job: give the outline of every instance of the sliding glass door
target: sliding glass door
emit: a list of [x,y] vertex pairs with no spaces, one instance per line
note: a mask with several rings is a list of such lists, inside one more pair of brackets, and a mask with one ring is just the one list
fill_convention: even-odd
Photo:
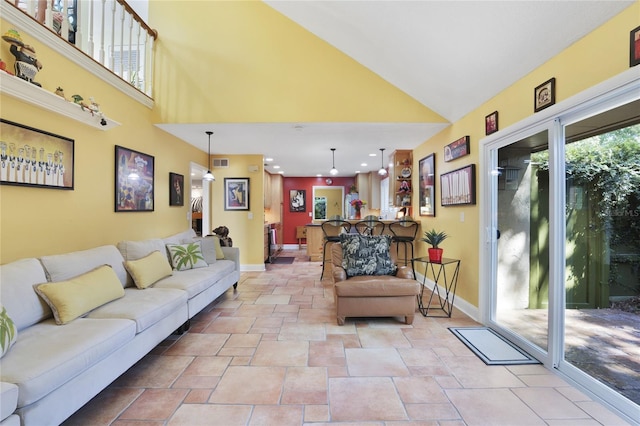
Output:
[[640,418],[640,232],[640,82],[635,80],[553,115],[533,117],[520,127],[499,137],[491,137],[482,145],[485,176],[480,195],[486,202],[481,211],[485,248],[482,252],[483,275],[488,284],[481,298],[483,321],[542,362],[547,368],[554,369],[582,386],[585,392],[606,402],[629,418]]
[[537,152],[548,152],[548,130],[544,130],[503,146],[497,150],[497,167],[493,176],[496,180],[496,229],[497,248],[496,259],[495,308],[493,320],[499,325],[537,346],[546,353],[548,347],[549,267],[549,183],[548,173],[539,169],[538,164],[532,161],[532,156]]

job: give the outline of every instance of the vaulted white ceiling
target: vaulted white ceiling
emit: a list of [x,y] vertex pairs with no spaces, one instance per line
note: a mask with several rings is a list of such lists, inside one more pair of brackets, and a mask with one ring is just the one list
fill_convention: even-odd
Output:
[[[331,1],[298,0],[294,1],[264,0],[268,5],[335,47],[451,122],[458,120],[632,4],[633,0],[509,1],[436,1],[426,0],[404,1],[373,1],[369,0]],[[211,153],[221,153],[216,147],[224,146],[224,154],[262,154],[275,160],[266,167],[269,172],[283,171],[285,176],[311,176],[328,173],[331,166],[330,146],[336,148],[336,164],[341,176],[353,176],[356,171],[364,172],[378,169],[381,163],[379,148],[386,148],[386,155],[395,149],[413,149],[447,125],[430,123],[312,123],[248,124],[207,123],[194,125],[162,124],[158,126],[207,152],[206,130],[215,130]]]

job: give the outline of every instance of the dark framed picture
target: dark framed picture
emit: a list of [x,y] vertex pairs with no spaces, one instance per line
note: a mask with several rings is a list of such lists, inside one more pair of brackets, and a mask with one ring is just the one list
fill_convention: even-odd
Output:
[[498,131],[498,111],[495,111],[485,117],[485,135],[489,135]]
[[534,112],[538,112],[542,110],[555,104],[555,85],[556,81],[554,77],[545,82],[535,88],[534,93]]
[[435,216],[435,165],[435,152],[419,160],[419,216]]
[[179,174],[170,172],[169,175],[169,206],[184,206],[184,176]]
[[295,189],[290,191],[290,212],[306,212],[306,190]]
[[137,151],[116,145],[115,148],[115,212],[147,212],[154,211],[154,157]]
[[470,136],[465,136],[445,146],[444,151],[444,156],[445,162],[451,161],[463,156],[470,154]]
[[462,168],[440,175],[441,185],[441,206],[467,205],[476,203],[476,193],[475,164],[471,164]]
[[74,141],[75,140],[6,120],[0,118],[0,134],[2,138],[0,142],[0,184],[69,190],[74,190]]
[[640,64],[640,25],[630,32],[630,67],[636,66],[636,65]]
[[224,210],[238,210],[240,211],[249,210],[249,178],[224,178]]

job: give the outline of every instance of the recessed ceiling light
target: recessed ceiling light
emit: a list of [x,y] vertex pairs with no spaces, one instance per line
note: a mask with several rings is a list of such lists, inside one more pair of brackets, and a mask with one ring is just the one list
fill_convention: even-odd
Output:
[[265,161],[269,162],[273,161],[273,158],[268,157],[264,159],[266,160]]
[[367,167],[367,163],[361,163],[361,167]]
[[280,166],[278,165],[274,165],[273,168],[276,169],[280,169]]
[[319,177],[322,177],[322,174],[318,174],[315,176]]
[[370,153],[369,155],[370,157],[374,157],[378,154],[374,153]]
[[277,173],[281,174],[284,174],[284,171],[280,171]]

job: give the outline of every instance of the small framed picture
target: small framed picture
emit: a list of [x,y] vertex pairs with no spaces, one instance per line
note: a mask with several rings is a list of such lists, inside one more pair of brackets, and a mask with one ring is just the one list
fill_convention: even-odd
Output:
[[131,149],[115,145],[115,212],[150,212],[154,211],[154,157]]
[[298,189],[290,190],[290,212],[306,212],[306,190]]
[[224,209],[233,211],[236,210],[241,211],[250,210],[249,205],[249,178],[224,178]]
[[445,162],[448,162],[469,154],[470,154],[470,136],[465,136],[449,144],[444,147],[444,156]]
[[169,206],[184,206],[184,176],[179,174],[170,172],[169,175]]
[[495,111],[485,117],[485,135],[489,135],[498,131],[498,111]]
[[542,110],[555,104],[555,77],[550,79],[535,88],[534,93],[534,112],[538,112]]
[[447,173],[440,174],[441,192],[441,205],[446,206],[476,204],[476,194],[475,163]]
[[435,216],[435,191],[436,187],[435,160],[435,153],[432,153],[419,161],[419,204],[420,208],[419,213],[420,216]]
[[640,25],[630,32],[630,67],[636,66],[636,65],[640,64]]

